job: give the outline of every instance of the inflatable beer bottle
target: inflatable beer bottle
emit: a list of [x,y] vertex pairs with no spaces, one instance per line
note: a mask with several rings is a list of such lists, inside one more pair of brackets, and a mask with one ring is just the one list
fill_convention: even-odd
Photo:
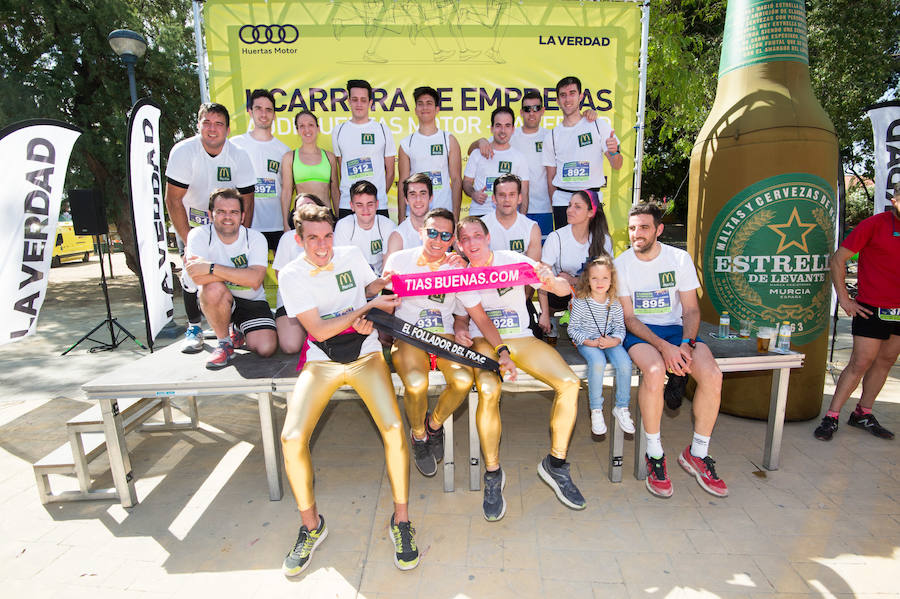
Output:
[[[713,107],[691,153],[687,247],[697,264],[702,279],[701,312],[704,322],[718,322],[720,312],[729,311],[733,323],[749,318],[754,328],[791,323],[791,348],[806,355],[804,367],[791,372],[786,417],[793,420],[817,417],[822,404],[831,292],[828,259],[834,246],[835,192],[839,149],[833,125],[813,94],[809,78],[806,15],[803,0],[729,0],[727,10],[716,95]],[[726,374],[722,397],[722,411],[739,416],[767,418],[771,378],[770,373]]]

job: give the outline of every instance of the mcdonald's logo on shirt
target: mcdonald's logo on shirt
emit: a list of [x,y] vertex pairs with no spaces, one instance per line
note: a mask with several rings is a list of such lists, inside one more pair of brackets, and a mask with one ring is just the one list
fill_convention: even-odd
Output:
[[232,181],[231,172],[231,168],[227,166],[218,166],[217,169],[217,181]]
[[352,271],[345,271],[335,275],[338,287],[340,292],[343,292],[353,288],[356,286]]

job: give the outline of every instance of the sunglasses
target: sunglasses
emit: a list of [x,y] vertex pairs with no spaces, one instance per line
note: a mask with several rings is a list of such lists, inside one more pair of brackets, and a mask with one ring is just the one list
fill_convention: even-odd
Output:
[[542,105],[538,104],[540,105],[522,106],[522,111],[526,113],[537,112],[541,110],[542,110]]
[[428,228],[426,231],[428,238],[434,239],[440,237],[441,241],[445,242],[449,242],[453,236],[453,232],[441,232],[436,229],[432,228]]

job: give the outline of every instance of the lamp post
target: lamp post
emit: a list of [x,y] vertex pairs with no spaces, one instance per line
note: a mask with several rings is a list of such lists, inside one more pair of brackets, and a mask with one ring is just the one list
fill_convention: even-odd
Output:
[[137,33],[126,29],[119,29],[112,32],[108,35],[108,40],[110,45],[116,54],[120,57],[127,67],[132,105],[137,102],[137,97],[134,66],[139,58],[143,57],[147,47],[147,43],[144,37]]

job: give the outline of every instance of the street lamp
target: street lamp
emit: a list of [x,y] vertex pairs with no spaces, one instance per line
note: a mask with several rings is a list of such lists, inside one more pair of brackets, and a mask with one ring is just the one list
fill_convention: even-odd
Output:
[[137,101],[137,97],[134,66],[139,58],[143,57],[146,51],[147,43],[144,37],[137,33],[126,29],[119,29],[112,32],[108,35],[108,40],[111,47],[127,66],[131,98],[133,106]]

